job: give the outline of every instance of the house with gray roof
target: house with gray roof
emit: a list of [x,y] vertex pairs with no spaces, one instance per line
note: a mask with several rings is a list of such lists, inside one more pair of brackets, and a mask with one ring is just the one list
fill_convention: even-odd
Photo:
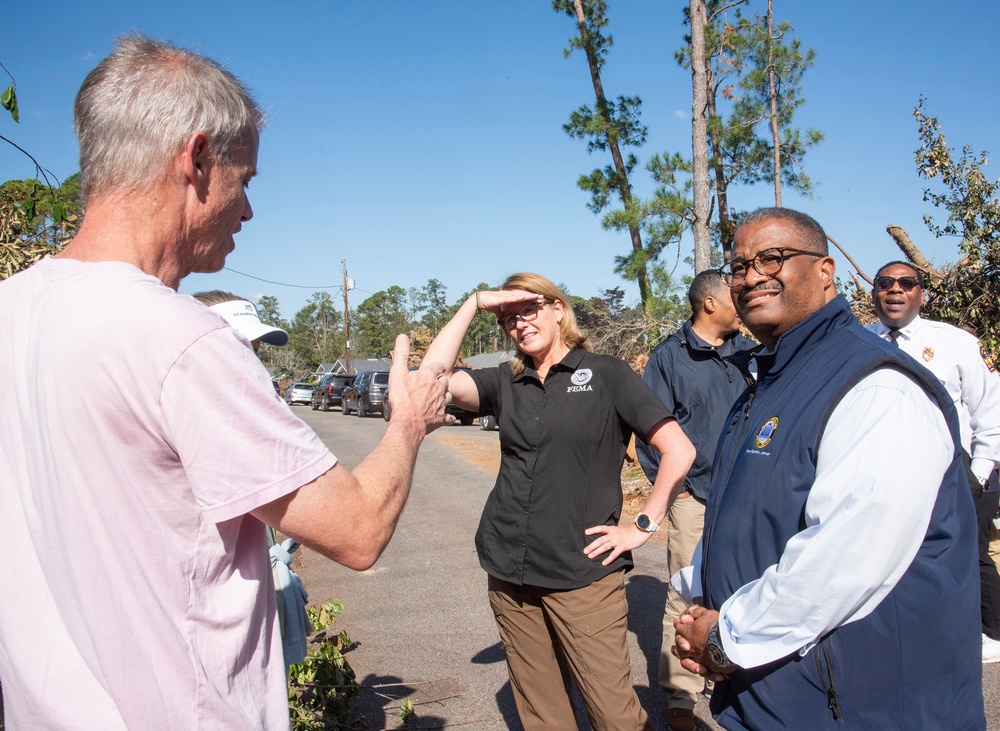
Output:
[[501,351],[499,352],[481,354],[464,358],[465,363],[475,369],[491,367],[496,367],[505,362],[509,361],[514,355],[514,351]]

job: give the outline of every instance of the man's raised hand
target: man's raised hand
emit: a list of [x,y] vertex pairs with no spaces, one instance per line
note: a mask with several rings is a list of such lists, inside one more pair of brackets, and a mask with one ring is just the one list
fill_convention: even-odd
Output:
[[396,339],[393,354],[393,361],[389,374],[389,384],[388,397],[391,404],[392,422],[413,420],[422,423],[426,434],[443,425],[455,423],[454,417],[445,413],[448,396],[447,389],[448,381],[444,373],[444,367],[439,364],[428,364],[409,372],[408,365],[410,347],[409,338],[404,334],[399,334]]

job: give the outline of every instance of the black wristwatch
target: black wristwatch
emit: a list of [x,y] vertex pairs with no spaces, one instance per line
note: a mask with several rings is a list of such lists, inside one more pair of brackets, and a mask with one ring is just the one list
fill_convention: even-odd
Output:
[[660,528],[660,524],[652,522],[654,520],[644,513],[639,513],[635,518],[635,527],[642,531],[644,533],[656,533]]
[[711,662],[718,668],[720,672],[727,673],[735,670],[738,666],[729,659],[725,651],[720,638],[718,622],[711,629],[708,636],[706,651]]
[[642,531],[648,533],[656,532],[659,528],[659,524],[653,522],[647,514],[643,513],[639,513],[636,517],[634,522],[637,528]]

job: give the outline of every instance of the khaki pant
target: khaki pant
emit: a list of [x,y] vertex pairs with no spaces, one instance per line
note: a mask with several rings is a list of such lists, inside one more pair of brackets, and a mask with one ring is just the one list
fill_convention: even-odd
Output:
[[[669,585],[664,616],[660,659],[658,673],[658,682],[667,694],[670,708],[693,709],[698,696],[706,686],[704,678],[683,668],[679,660],[670,652],[675,640],[673,622],[688,605],[672,587]],[[704,504],[689,493],[682,493],[673,503],[668,515],[668,569],[670,576],[691,563],[691,559],[703,532],[705,508]]]
[[652,726],[633,688],[627,638],[627,604],[624,587],[624,570],[619,570],[583,588],[563,591],[511,584],[489,576],[489,596],[506,656],[511,686],[524,731],[578,731],[571,700],[571,678],[580,690],[593,731],[652,731]]

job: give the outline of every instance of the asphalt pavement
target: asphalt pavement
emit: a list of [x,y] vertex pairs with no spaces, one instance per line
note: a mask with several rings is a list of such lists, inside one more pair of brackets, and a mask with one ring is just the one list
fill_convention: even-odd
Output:
[[[493,484],[495,472],[475,464],[452,446],[456,438],[498,448],[498,433],[456,425],[438,430],[427,438],[421,448],[409,501],[387,550],[372,569],[354,573],[304,548],[296,566],[314,604],[336,599],[345,605],[336,627],[346,631],[355,645],[346,656],[365,690],[355,702],[357,726],[370,729],[423,728],[464,728],[487,731],[521,728],[511,694],[501,646],[486,595],[486,577],[477,560],[473,538],[484,502]],[[633,681],[640,699],[658,729],[665,728],[666,703],[656,681],[662,614],[666,593],[666,546],[650,542],[635,553],[636,567],[627,578]],[[386,425],[380,417],[343,417],[339,411],[315,412],[301,405],[291,408],[309,424],[349,469],[361,461],[383,435]],[[984,689],[989,731],[1000,731],[1000,664],[984,666]],[[717,729],[703,700],[696,709],[700,729]],[[400,703],[406,698],[414,704],[416,716],[404,725],[399,716]],[[590,728],[577,702],[579,729]]]

